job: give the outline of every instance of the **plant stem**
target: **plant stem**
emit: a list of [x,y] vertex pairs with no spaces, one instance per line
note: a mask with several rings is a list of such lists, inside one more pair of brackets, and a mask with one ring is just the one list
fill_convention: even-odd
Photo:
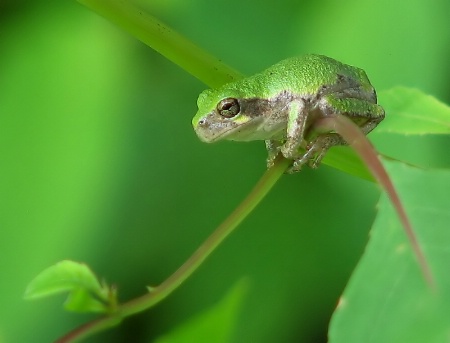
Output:
[[191,275],[202,263],[217,247],[255,208],[267,194],[287,168],[290,162],[280,157],[274,167],[270,169],[265,173],[245,199],[241,203],[222,223],[180,268],[176,271],[159,286],[151,291],[151,293],[140,298],[131,301],[121,306],[121,312],[127,316],[139,312],[152,306],[166,297]]
[[158,286],[154,288],[148,293],[138,298],[132,300],[119,306],[117,312],[109,316],[97,319],[78,328],[69,333],[57,341],[57,343],[68,343],[90,335],[94,333],[118,324],[124,318],[137,313],[148,309],[160,302],[180,286],[205,260],[220,244],[254,209],[258,205],[271,189],[287,168],[291,162],[279,156],[276,160],[274,166],[268,169],[245,199],[241,203],[204,242],[191,256],[182,266]]
[[117,25],[173,62],[210,87],[215,88],[229,82],[242,78],[241,74],[194,44],[190,41],[157,19],[138,8],[134,4],[128,0],[79,0],[77,1],[86,6]]
[[345,116],[340,115],[321,118],[313,124],[317,130],[326,132],[333,131],[337,132],[358,154],[365,163],[379,184],[383,187],[390,199],[398,215],[406,233],[425,279],[431,288],[435,289],[435,284],[433,276],[424,254],[415,234],[409,219],[401,201],[390,178],[380,160],[376,151],[367,138],[355,123]]

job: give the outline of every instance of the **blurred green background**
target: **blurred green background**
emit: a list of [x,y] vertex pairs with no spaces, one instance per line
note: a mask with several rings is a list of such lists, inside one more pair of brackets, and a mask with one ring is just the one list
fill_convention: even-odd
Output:
[[[92,317],[62,312],[63,296],[29,303],[21,300],[27,284],[38,272],[64,258],[85,262],[102,277],[118,286],[120,298],[124,301],[144,293],[146,285],[157,285],[174,271],[245,196],[265,170],[265,150],[263,142],[203,144],[196,137],[189,123],[196,110],[196,95],[206,87],[172,63],[74,1],[0,0],[0,271],[0,342],[49,342]],[[325,342],[328,321],[349,276],[364,248],[376,210],[377,186],[324,166],[315,171],[305,169],[302,173],[283,177],[266,199],[185,285],[154,309],[125,321],[121,326],[91,338],[88,342],[149,342],[218,302],[243,276],[251,282],[233,336],[233,342]],[[315,1],[163,0],[141,0],[138,4],[246,75],[256,72],[288,56],[311,52],[320,53],[365,69],[378,91],[398,85],[417,87],[449,103],[450,4],[448,0]],[[421,137],[410,140],[373,133],[372,138],[379,150],[430,167],[450,166],[448,137]]]

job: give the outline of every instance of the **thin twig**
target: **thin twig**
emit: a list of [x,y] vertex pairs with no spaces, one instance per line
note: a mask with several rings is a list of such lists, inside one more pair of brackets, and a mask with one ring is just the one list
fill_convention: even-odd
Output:
[[387,193],[398,215],[418,261],[421,270],[427,283],[435,290],[436,287],[432,272],[416,236],[406,212],[391,180],[384,167],[379,159],[376,151],[370,142],[355,123],[345,116],[341,115],[336,115],[317,120],[314,124],[315,128],[320,131],[334,131],[341,135],[344,139],[358,154],[372,173],[374,177]]

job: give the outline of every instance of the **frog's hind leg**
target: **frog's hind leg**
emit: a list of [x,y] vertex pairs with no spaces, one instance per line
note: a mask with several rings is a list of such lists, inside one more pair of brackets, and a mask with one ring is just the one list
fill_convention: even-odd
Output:
[[383,108],[375,103],[363,99],[355,98],[347,98],[349,97],[342,98],[331,94],[322,98],[319,103],[319,107],[324,116],[333,115],[344,115],[348,117],[360,127],[363,133],[367,135],[371,131],[384,119],[385,113]]
[[[383,120],[385,114],[383,108],[375,103],[366,100],[354,98],[340,98],[331,94],[323,97],[319,104],[319,108],[324,116],[339,115],[344,115],[348,117],[358,125],[363,133],[367,135],[371,131]],[[312,168],[317,168],[331,146],[342,145],[348,144],[341,136],[336,133],[330,132],[321,133],[314,139],[307,144],[306,152],[299,158],[295,160],[290,172],[294,172],[300,170],[301,166],[308,163]]]
[[295,160],[292,166],[288,171],[290,173],[295,172],[300,170],[303,165],[308,164],[312,168],[317,168],[326,154],[329,149],[333,146],[346,144],[344,140],[338,134],[334,133],[326,133],[318,136],[312,141],[308,144],[306,148],[306,152],[299,158]]

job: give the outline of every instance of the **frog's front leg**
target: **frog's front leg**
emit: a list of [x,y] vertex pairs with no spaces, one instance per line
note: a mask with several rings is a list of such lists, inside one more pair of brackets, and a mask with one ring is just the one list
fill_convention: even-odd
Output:
[[299,157],[299,149],[302,145],[304,140],[304,135],[307,121],[309,113],[309,110],[305,104],[304,100],[295,100],[290,103],[288,112],[286,132],[286,139],[284,143],[281,148],[281,152],[285,158],[294,160]]
[[303,138],[305,131],[306,123],[308,115],[305,104],[303,100],[295,100],[290,102],[287,109],[286,120],[286,131],[285,138],[281,140],[265,140],[266,148],[268,152],[267,165],[268,168],[272,167],[277,156],[281,152],[284,157],[291,160],[297,160],[300,154],[299,151],[300,146],[305,143]]
[[[277,155],[281,152],[286,159],[294,160],[298,160],[300,155],[299,148],[306,145],[304,137],[307,121],[309,117],[309,109],[302,99],[297,99],[290,102],[287,109],[286,122],[286,132],[284,140],[265,140],[268,153],[267,164],[268,169],[272,166]],[[290,172],[291,167],[288,171]]]

